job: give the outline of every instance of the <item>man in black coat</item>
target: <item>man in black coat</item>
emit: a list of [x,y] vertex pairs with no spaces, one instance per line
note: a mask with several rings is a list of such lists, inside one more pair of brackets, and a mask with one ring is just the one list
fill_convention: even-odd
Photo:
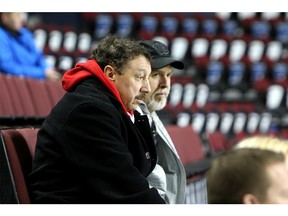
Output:
[[100,42],[87,62],[79,63],[73,68],[65,73],[62,80],[63,87],[67,92],[47,117],[39,131],[37,141],[32,171],[29,177],[32,203],[72,203],[76,204],[101,203],[125,203],[130,204],[135,203],[160,204],[165,203],[155,188],[150,188],[146,179],[156,165],[157,156],[147,118],[138,118],[133,125],[133,112],[137,107],[145,94],[150,91],[148,77],[151,72],[150,55],[146,50],[135,41],[113,36],[108,36]]

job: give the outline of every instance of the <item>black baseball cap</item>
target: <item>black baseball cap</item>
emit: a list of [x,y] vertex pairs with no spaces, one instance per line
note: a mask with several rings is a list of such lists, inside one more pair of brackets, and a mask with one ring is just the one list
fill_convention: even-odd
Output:
[[178,69],[184,69],[184,63],[171,57],[168,47],[164,44],[158,41],[148,40],[142,40],[138,42],[147,49],[151,56],[152,57],[151,64],[152,69],[157,69],[170,65],[175,68]]

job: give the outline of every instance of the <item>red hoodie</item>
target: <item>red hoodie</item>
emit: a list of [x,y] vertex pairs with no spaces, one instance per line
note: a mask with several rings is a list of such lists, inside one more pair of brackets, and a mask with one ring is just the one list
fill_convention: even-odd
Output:
[[[125,113],[128,113],[126,107],[125,107],[121,98],[118,91],[114,85],[107,77],[102,70],[95,60],[88,60],[87,62],[81,63],[77,63],[75,67],[67,71],[63,76],[62,80],[62,84],[63,88],[67,91],[71,91],[80,81],[84,80],[88,77],[92,76],[96,76],[109,90],[118,100],[120,102]],[[129,111],[130,116],[133,112]]]

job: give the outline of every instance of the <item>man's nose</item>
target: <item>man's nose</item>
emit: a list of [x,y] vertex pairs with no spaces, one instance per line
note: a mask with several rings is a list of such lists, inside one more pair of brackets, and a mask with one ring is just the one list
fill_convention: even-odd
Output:
[[143,83],[143,84],[140,91],[142,92],[149,93],[151,90],[150,84],[148,78],[144,80]]

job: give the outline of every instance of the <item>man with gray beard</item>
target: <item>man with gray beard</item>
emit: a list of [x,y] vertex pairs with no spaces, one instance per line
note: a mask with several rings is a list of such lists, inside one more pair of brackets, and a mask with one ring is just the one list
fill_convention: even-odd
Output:
[[168,96],[170,92],[172,71],[173,68],[180,69],[184,69],[184,63],[172,58],[166,45],[158,41],[139,41],[140,45],[144,46],[148,51],[152,58],[151,63],[152,71],[149,77],[149,81],[151,89],[151,92],[147,93],[137,109],[139,113],[147,115],[150,122],[152,134],[153,134],[158,156],[158,161],[156,166],[152,173],[147,178],[151,187],[157,188],[159,193],[167,203],[174,204],[185,204],[185,198],[186,176],[185,170],[172,141],[162,122],[155,111],[163,109],[166,105]]

